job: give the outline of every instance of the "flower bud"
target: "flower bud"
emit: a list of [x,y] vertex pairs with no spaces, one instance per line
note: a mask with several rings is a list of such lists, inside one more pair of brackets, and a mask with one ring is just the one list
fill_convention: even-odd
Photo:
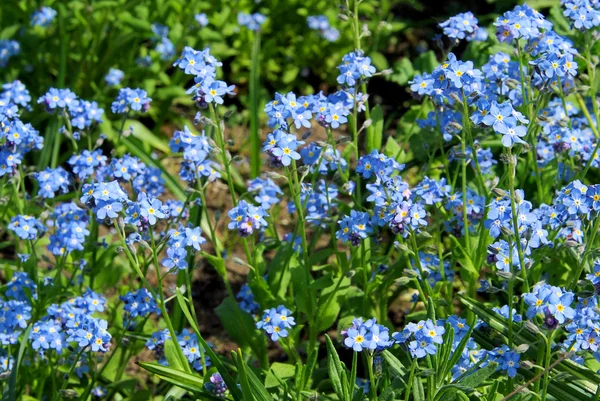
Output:
[[514,276],[515,275],[509,272],[500,271],[496,273],[499,277],[504,279],[509,280],[513,279]]
[[457,103],[462,106],[463,103],[461,99],[460,99],[456,93],[452,92],[450,95],[451,98]]
[[464,128],[463,127],[462,125],[458,123],[453,121],[448,124],[451,128],[453,128],[458,131],[460,131]]
[[529,345],[527,344],[522,344],[518,346],[513,350],[519,354],[527,352],[529,348]]
[[522,360],[524,361],[520,361],[520,366],[522,369],[529,370],[533,368],[533,363],[527,360]]
[[532,322],[528,320],[523,324],[523,325],[526,330],[534,334],[542,334],[541,330]]
[[493,188],[492,191],[492,193],[496,196],[500,198],[502,198],[506,196],[506,191],[502,190],[504,189],[497,188]]
[[79,393],[74,390],[70,389],[60,389],[59,392],[62,398],[65,399],[75,399],[79,397]]
[[511,237],[513,236],[513,232],[511,228],[508,228],[503,226],[500,230],[504,236]]

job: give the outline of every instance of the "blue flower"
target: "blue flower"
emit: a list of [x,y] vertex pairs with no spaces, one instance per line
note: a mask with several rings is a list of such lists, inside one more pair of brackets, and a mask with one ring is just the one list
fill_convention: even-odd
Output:
[[289,329],[296,325],[294,319],[291,315],[291,311],[284,306],[281,305],[275,308],[265,310],[260,321],[256,323],[256,327],[265,331],[270,336],[273,341],[277,341],[281,338],[286,338],[289,334],[288,328]]
[[187,251],[183,248],[179,248],[171,247],[167,249],[167,257],[162,260],[162,265],[170,269],[175,269],[184,270],[188,268],[187,258]]
[[49,7],[41,7],[40,9],[35,11],[31,16],[31,25],[34,26],[48,27],[52,22],[55,18],[57,14],[57,11]]
[[109,71],[104,78],[106,83],[110,86],[119,86],[124,77],[124,73],[122,70],[115,68],[110,68]]
[[202,244],[206,243],[206,239],[202,238],[202,231],[200,227],[192,228],[186,228],[185,234],[186,240],[186,246],[192,246],[195,250],[199,251]]
[[206,14],[204,13],[197,13],[199,14],[195,14],[194,18],[202,28],[208,25],[209,21]]
[[344,341],[344,344],[348,347],[352,349],[356,352],[360,352],[371,347],[371,336],[367,334],[367,327],[362,326],[358,328],[350,328],[347,332],[347,336]]

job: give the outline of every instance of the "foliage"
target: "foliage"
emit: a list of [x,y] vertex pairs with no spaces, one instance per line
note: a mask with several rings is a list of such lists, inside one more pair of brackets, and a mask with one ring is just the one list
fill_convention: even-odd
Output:
[[[1,6],[0,63],[4,78],[0,100],[0,225],[2,232],[0,335],[0,374],[3,400],[116,399],[330,400],[597,400],[600,396],[598,367],[600,338],[600,259],[598,254],[600,139],[597,71],[600,6],[587,0],[548,2],[546,16],[524,4],[496,17],[487,29],[467,10],[439,23],[438,54],[430,49],[414,59],[402,58],[390,68],[382,51],[406,25],[382,20],[397,3],[350,0],[336,9],[323,2],[264,3],[106,0],[92,2],[50,1],[40,7],[24,0]],[[397,122],[385,104],[377,104],[369,89],[375,78],[407,86],[415,101]],[[223,332],[211,333],[199,321],[208,310],[194,285],[208,279],[207,271],[214,272],[218,281],[207,282]],[[316,91],[308,82],[313,78],[327,82],[326,91]],[[241,289],[231,271],[248,272]],[[234,344],[229,354],[222,349],[225,338]],[[251,135],[235,134],[248,122]],[[222,282],[227,296],[218,299],[217,288]]]

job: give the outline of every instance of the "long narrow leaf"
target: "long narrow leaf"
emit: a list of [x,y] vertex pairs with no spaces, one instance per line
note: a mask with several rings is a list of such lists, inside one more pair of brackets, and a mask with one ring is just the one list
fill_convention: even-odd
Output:
[[211,359],[211,361],[221,375],[234,399],[237,401],[242,401],[243,399],[241,392],[237,386],[236,382],[222,363],[219,356],[213,351],[209,344],[205,341],[201,335],[196,321],[192,316],[184,299],[178,288],[177,290],[176,297],[183,313],[184,314],[202,346],[203,346],[205,351]]

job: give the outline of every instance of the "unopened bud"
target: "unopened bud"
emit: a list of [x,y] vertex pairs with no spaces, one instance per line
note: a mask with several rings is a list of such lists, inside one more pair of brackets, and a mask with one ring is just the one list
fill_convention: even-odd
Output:
[[527,344],[522,344],[518,346],[513,350],[519,354],[527,352],[529,348],[529,345]]
[[523,325],[524,328],[528,331],[534,334],[540,334],[542,333],[540,329],[533,323],[531,321],[527,320]]
[[207,141],[211,148],[217,148],[217,145],[215,141],[211,138],[206,138]]
[[309,130],[302,134],[301,138],[303,139],[301,140],[305,140],[307,139],[311,136],[312,132],[312,131]]
[[510,78],[509,78],[504,81],[506,84],[510,89],[514,89],[518,87],[520,84],[520,82],[514,79]]
[[499,271],[501,272],[497,272],[497,275],[501,278],[506,279],[504,280],[509,280],[513,279],[514,276],[515,275],[509,272]]
[[450,126],[452,128],[453,128],[458,131],[461,131],[463,128],[464,127],[460,124],[456,122],[451,122],[447,125]]
[[502,190],[504,189],[497,188],[493,188],[492,191],[492,192],[496,197],[503,198],[506,196],[506,191]]
[[409,248],[404,244],[397,242],[395,242],[394,245],[395,248],[404,253],[406,253],[410,252]]
[[512,229],[502,226],[500,230],[502,234],[508,237],[512,237],[513,236],[513,232]]
[[372,119],[369,119],[365,120],[363,124],[363,128],[367,128],[371,126],[372,124]]
[[233,110],[229,110],[223,115],[223,119],[227,120],[228,119],[233,115],[234,111]]
[[566,246],[569,247],[578,247],[579,245],[579,243],[575,241],[571,240],[566,240],[565,243]]
[[452,92],[450,95],[451,98],[457,103],[461,105],[463,104],[462,100],[460,99],[456,93]]
[[[303,174],[309,171],[309,166],[305,165],[298,167],[297,170],[299,174]],[[326,155],[323,156],[326,157]]]
[[406,277],[401,277],[396,280],[395,279],[395,283],[399,286],[405,286],[409,284],[411,280],[410,278]]
[[523,144],[522,143],[522,147],[520,153],[523,154],[524,154],[530,151],[531,150],[531,146],[527,143]]
[[70,389],[60,389],[59,392],[62,398],[65,399],[75,399],[79,397],[79,393],[74,390]]
[[576,295],[580,298],[589,298],[593,296],[596,293],[592,291],[588,291],[584,290],[585,291],[581,291]]
[[333,162],[334,160],[334,158],[332,154],[330,153],[323,152],[322,155],[323,158],[329,162]]
[[127,243],[127,248],[129,249],[130,253],[135,254],[136,252],[136,250],[133,244],[131,243]]
[[533,368],[533,363],[527,360],[522,360],[524,361],[520,361],[520,368],[527,370],[529,370]]
[[337,144],[343,144],[348,143],[352,141],[352,138],[348,136],[343,136],[337,140],[336,143]]

